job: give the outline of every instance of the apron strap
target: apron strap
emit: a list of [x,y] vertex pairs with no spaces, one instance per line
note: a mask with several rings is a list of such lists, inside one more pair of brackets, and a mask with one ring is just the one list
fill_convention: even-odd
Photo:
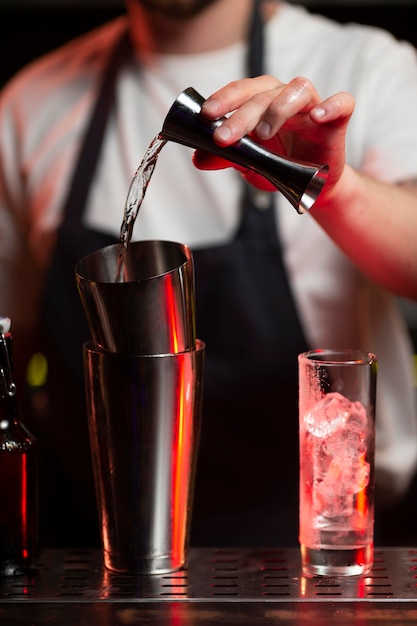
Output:
[[250,26],[248,39],[249,43],[247,58],[247,75],[250,79],[264,73],[264,46],[263,25],[260,7],[260,0],[255,0]]
[[116,44],[115,48],[110,54],[109,62],[102,76],[97,98],[91,114],[72,178],[64,208],[64,217],[61,228],[76,232],[81,230],[82,220],[85,209],[90,188],[96,169],[104,136],[106,131],[107,121],[115,103],[116,83],[119,70],[121,66],[129,57],[131,46],[128,30],[126,30]]
[[[88,123],[87,128],[73,174],[63,212],[64,216],[61,228],[76,233],[80,233],[82,229],[82,220],[85,209],[90,188],[96,169],[106,129],[108,119],[115,103],[116,83],[120,67],[130,57],[132,49],[129,33],[127,28],[110,54],[109,61],[102,75],[97,98]],[[255,0],[253,12],[248,35],[249,45],[247,57],[247,76],[252,77],[263,74],[263,56],[264,48],[262,19],[260,9],[260,0]],[[264,197],[269,197],[270,207],[273,203],[273,194],[271,193]],[[243,180],[244,187],[246,188],[248,184]],[[244,194],[248,193],[245,188]]]

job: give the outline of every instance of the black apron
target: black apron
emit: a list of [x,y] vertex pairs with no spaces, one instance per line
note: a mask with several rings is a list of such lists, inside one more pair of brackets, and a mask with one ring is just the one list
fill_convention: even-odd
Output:
[[[307,348],[283,264],[274,215],[273,195],[260,192],[243,183],[242,211],[237,235],[226,245],[193,250],[195,267],[197,336],[206,342],[206,367],[202,433],[197,472],[190,545],[240,546],[297,545],[298,521],[298,473],[297,354]],[[83,228],[82,218],[108,118],[112,110],[118,67],[129,59],[129,39],[127,34],[118,44],[110,59],[74,173],[54,254],[44,289],[42,349],[47,355],[50,366],[48,386],[49,405],[38,428],[38,437],[42,443],[44,464],[41,479],[41,539],[45,545],[99,545],[99,532],[89,452],[83,381],[82,346],[89,333],[75,283],[74,266],[80,258],[91,251],[116,242],[115,237]],[[263,73],[263,43],[260,13],[256,4],[251,26],[248,62],[249,76]]]

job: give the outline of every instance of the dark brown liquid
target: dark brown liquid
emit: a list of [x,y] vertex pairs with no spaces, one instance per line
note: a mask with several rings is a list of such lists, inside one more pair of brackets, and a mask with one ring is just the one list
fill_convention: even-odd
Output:
[[0,576],[13,576],[26,573],[33,569],[37,551],[38,530],[37,523],[37,446],[35,440],[21,422],[16,397],[16,387],[13,380],[13,363],[12,336],[8,331],[4,332],[1,325],[0,336]]
[[157,135],[150,144],[132,180],[129,190],[125,206],[124,215],[120,232],[120,251],[115,282],[123,282],[124,265],[125,255],[132,236],[133,228],[156,164],[160,152],[166,141],[161,135]]
[[24,427],[15,423],[11,423],[7,427],[7,420],[2,419],[0,425],[0,497],[1,501],[0,512],[0,575],[13,576],[26,573],[34,568],[37,549],[37,456],[36,445]]

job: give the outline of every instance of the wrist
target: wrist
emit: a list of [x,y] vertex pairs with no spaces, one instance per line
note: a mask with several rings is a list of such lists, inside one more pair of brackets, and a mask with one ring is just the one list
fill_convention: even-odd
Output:
[[322,191],[318,197],[310,212],[314,217],[331,212],[337,212],[338,210],[350,205],[357,197],[360,185],[360,175],[350,166],[346,164],[341,175],[335,183],[333,180],[330,172],[329,178],[324,186]]

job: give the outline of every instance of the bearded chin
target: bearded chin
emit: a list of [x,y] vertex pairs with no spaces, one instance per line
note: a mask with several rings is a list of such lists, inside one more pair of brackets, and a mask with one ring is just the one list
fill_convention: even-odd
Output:
[[134,0],[147,9],[159,14],[159,15],[178,20],[191,18],[199,14],[206,8],[215,2],[217,0]]

